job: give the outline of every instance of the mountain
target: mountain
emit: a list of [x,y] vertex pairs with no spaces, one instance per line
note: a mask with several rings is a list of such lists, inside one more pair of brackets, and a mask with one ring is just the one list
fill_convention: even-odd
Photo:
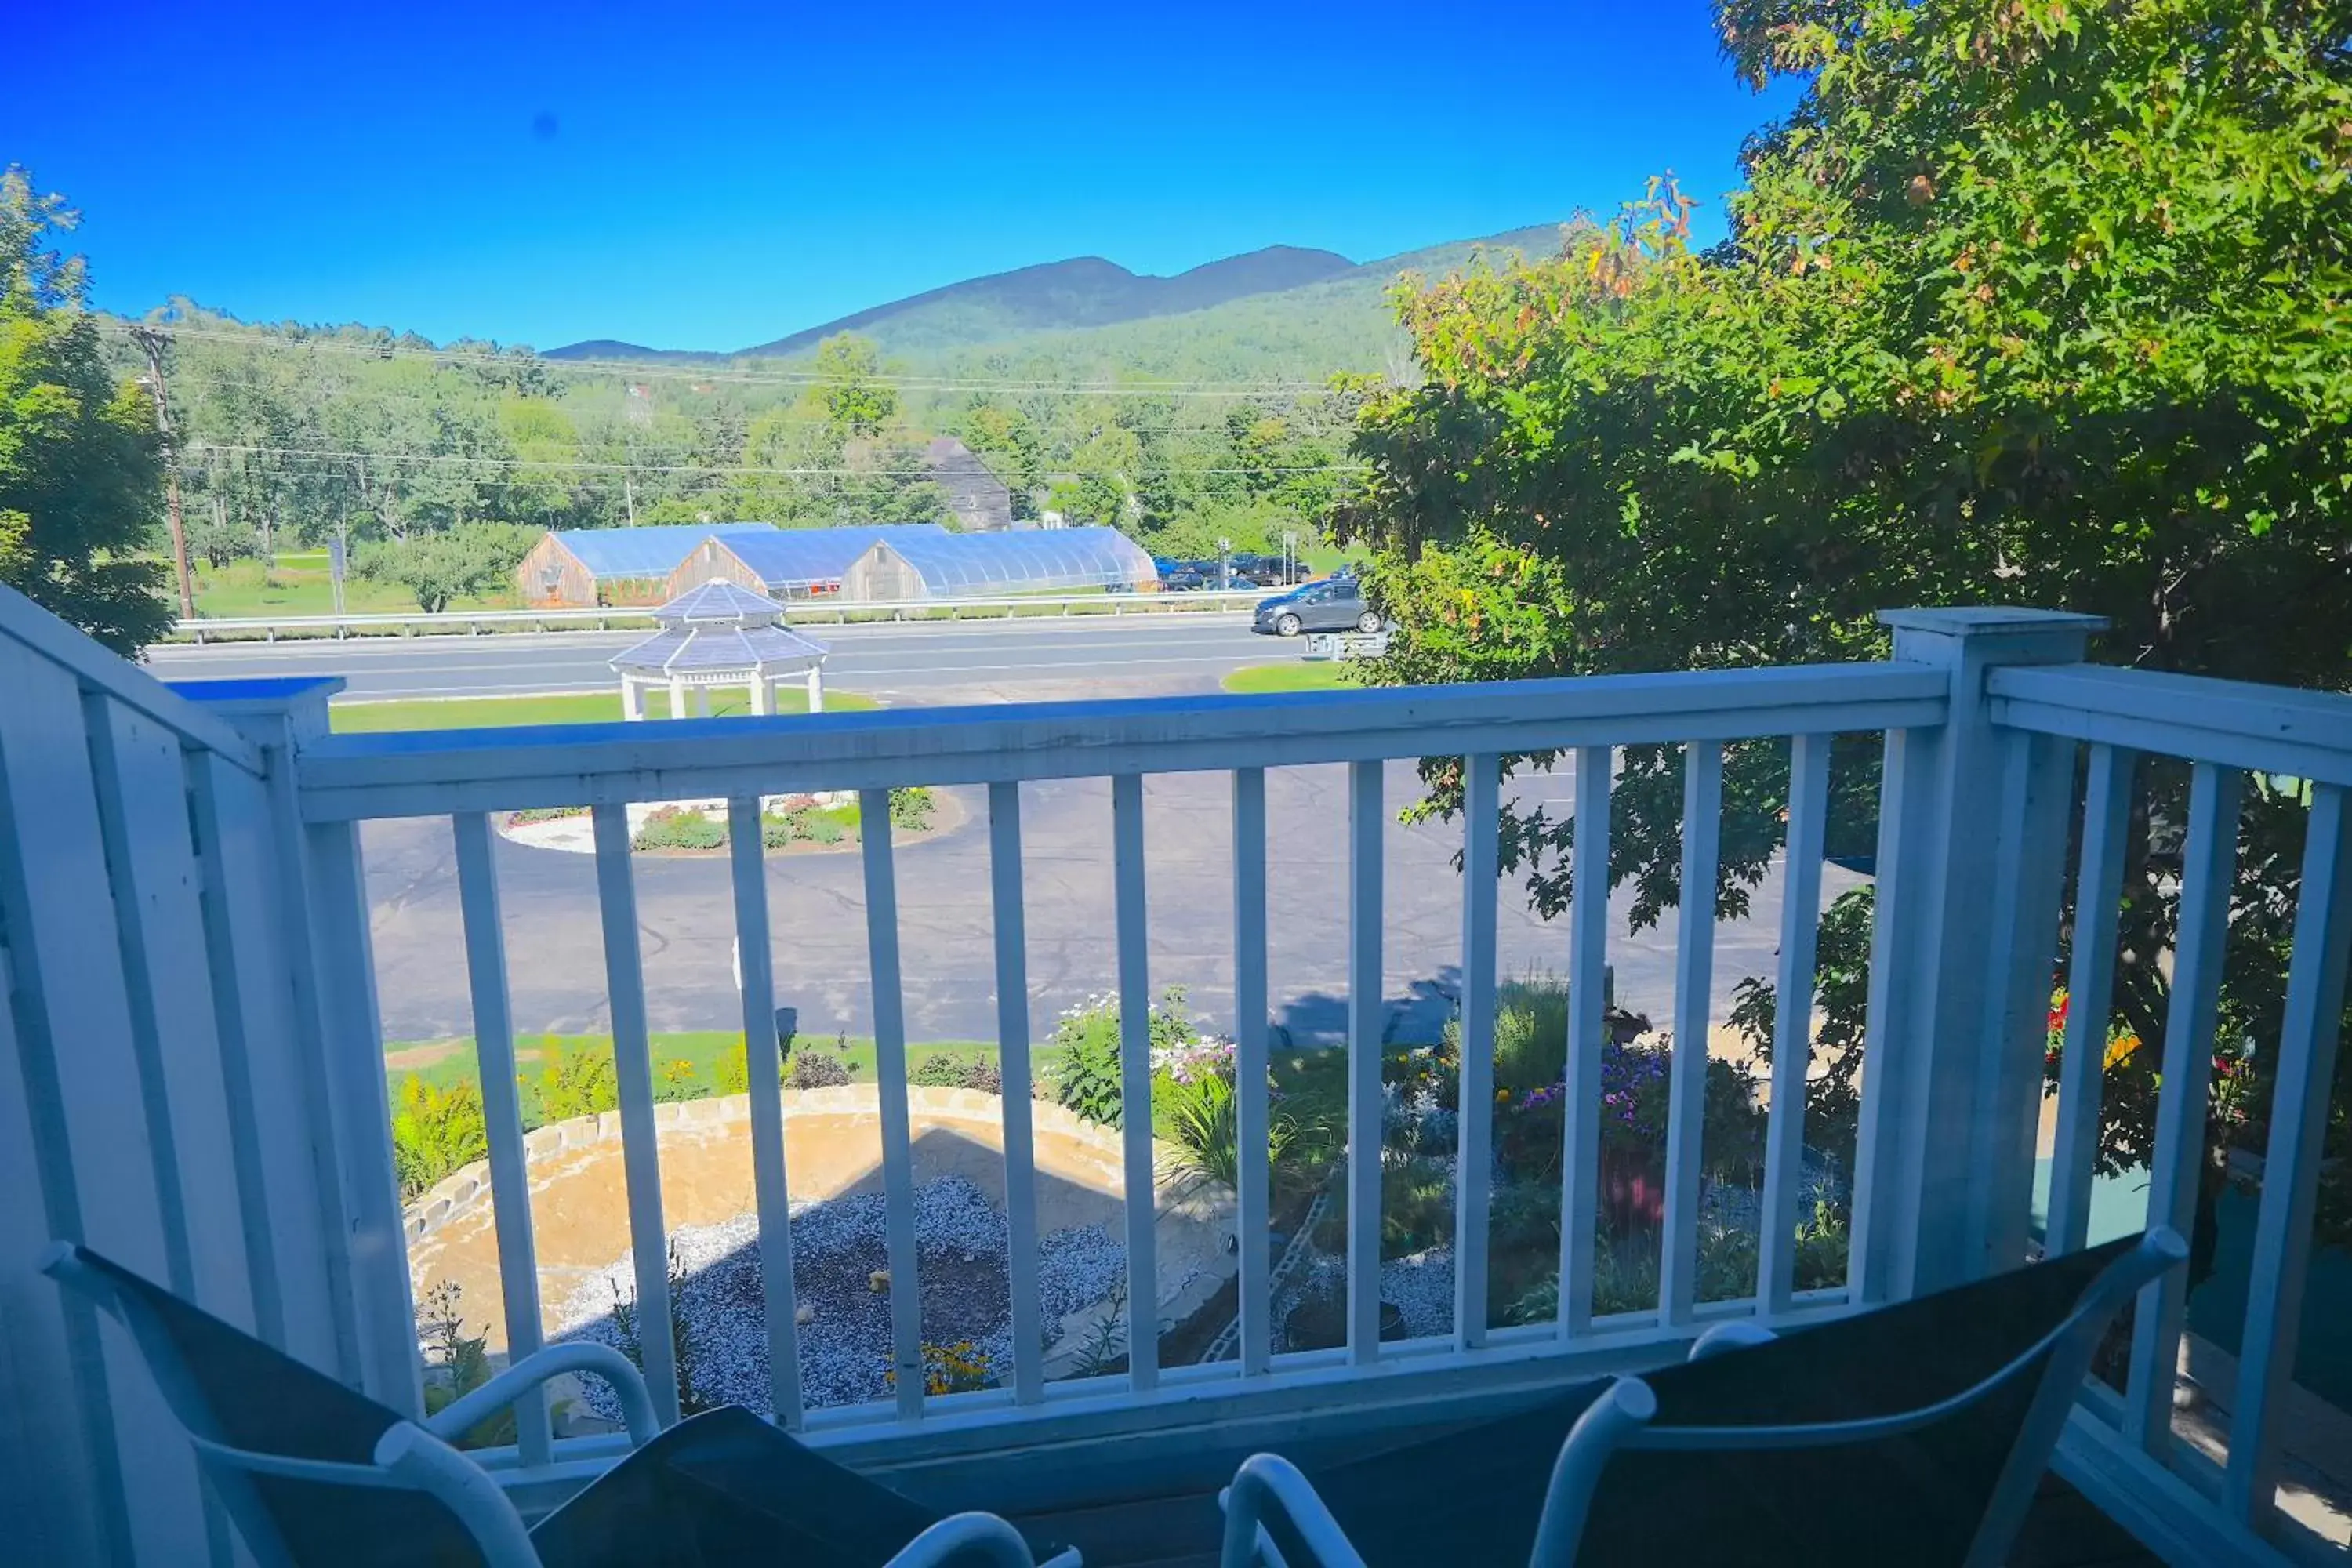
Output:
[[1355,263],[1335,252],[1286,246],[1274,246],[1202,265],[1171,277],[1139,275],[1100,257],[1079,258],[969,279],[860,311],[723,356],[651,349],[610,340],[593,340],[546,351],[549,359],[699,359],[723,357],[784,357],[813,347],[824,337],[845,331],[860,331],[894,354],[921,353],[1040,331],[1086,328],[1208,309],[1239,298],[1286,290],[1354,270]]
[[1209,308],[1085,328],[1013,334],[990,342],[944,348],[923,356],[919,368],[935,374],[981,376],[1015,374],[1049,380],[1193,378],[1319,383],[1335,372],[1379,372],[1399,381],[1412,374],[1406,336],[1395,321],[1389,291],[1407,274],[1434,279],[1480,265],[1499,268],[1514,260],[1557,257],[1567,241],[1571,226],[1551,223],[1424,247],[1364,263],[1301,286],[1234,298]]

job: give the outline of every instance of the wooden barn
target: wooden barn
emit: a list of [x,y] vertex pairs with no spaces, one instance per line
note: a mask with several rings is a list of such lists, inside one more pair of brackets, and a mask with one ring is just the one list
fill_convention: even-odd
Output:
[[534,607],[583,607],[658,605],[676,595],[670,582],[683,561],[706,541],[774,533],[772,523],[729,523],[583,530],[551,531],[523,558],[515,576],[524,605]]

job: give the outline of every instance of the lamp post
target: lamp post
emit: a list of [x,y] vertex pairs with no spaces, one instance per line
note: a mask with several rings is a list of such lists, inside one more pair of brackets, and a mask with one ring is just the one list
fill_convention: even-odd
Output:
[[1217,542],[1220,552],[1218,588],[1222,591],[1231,588],[1230,557],[1234,543],[1230,537],[1220,537]]

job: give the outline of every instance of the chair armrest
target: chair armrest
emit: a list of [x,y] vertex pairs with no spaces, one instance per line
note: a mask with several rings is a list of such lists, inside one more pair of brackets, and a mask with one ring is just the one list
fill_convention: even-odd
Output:
[[641,1447],[662,1430],[646,1387],[637,1368],[620,1351],[587,1342],[548,1347],[514,1364],[446,1406],[422,1425],[426,1431],[450,1442],[480,1422],[518,1403],[556,1376],[585,1372],[601,1377],[611,1386],[620,1405],[633,1447]]
[[1777,1339],[1773,1331],[1751,1321],[1734,1320],[1716,1325],[1705,1331],[1692,1344],[1686,1358],[1687,1362],[1696,1362],[1730,1351],[1769,1342]]
[[1286,1459],[1273,1454],[1257,1454],[1244,1462],[1221,1500],[1226,1516],[1220,1568],[1247,1568],[1258,1561],[1265,1520],[1281,1519],[1300,1540],[1317,1568],[1365,1568],[1364,1562],[1306,1477]]
[[959,1560],[981,1561],[996,1568],[1034,1568],[1034,1560],[1023,1535],[1001,1517],[983,1511],[968,1511],[950,1516],[928,1527],[890,1559],[884,1568],[933,1568]]

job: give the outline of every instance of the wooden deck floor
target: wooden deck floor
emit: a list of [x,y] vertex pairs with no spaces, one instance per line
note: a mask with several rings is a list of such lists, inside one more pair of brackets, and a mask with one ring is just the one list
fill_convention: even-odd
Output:
[[[1214,1568],[1222,1521],[1213,1491],[1139,1499],[1078,1510],[1025,1517],[1017,1521],[1055,1540],[1078,1548],[1088,1568]],[[2014,1568],[2159,1568],[2159,1561],[2073,1489],[2053,1476],[2048,1477],[2011,1561]],[[1487,1568],[1465,1563],[1444,1568]]]

